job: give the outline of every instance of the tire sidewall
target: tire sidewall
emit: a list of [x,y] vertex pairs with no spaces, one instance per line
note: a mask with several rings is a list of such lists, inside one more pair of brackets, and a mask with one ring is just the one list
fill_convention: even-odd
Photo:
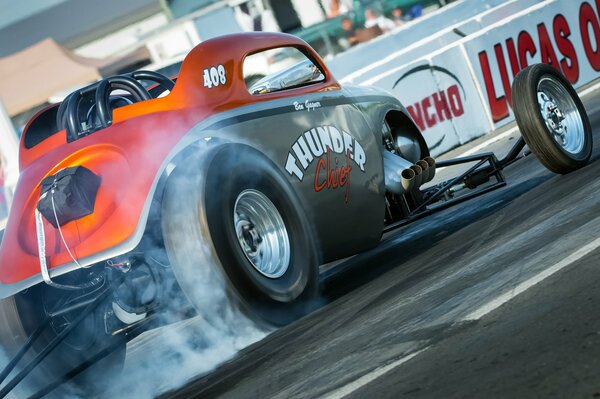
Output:
[[[268,159],[247,148],[225,148],[216,155],[207,172],[205,198],[208,225],[215,249],[229,279],[239,293],[255,307],[265,303],[272,305],[289,303],[314,290],[316,260],[313,240],[300,204],[289,184]],[[248,189],[254,189],[267,196],[278,210],[286,227],[291,249],[289,265],[285,273],[277,278],[269,278],[257,271],[245,255],[238,241],[234,223],[234,207],[239,194]],[[227,165],[224,169],[221,165]]]
[[[545,165],[555,172],[562,173],[569,172],[585,165],[591,156],[592,148],[592,135],[591,126],[584,107],[574,88],[559,71],[547,64],[536,64],[526,68],[519,73],[513,83],[513,107],[515,118],[525,140],[535,154],[536,146],[532,137],[541,129],[548,138],[545,142],[553,147],[544,149],[546,155],[556,159],[562,166],[550,165],[542,159]],[[568,152],[554,139],[539,109],[537,96],[539,81],[545,77],[549,77],[557,82],[566,89],[576,106],[578,112],[581,116],[584,130],[584,144],[582,149],[577,153]],[[528,109],[535,107],[534,111]],[[533,117],[533,121],[527,120]]]
[[[180,162],[167,183],[163,201],[162,229],[166,249],[176,278],[185,295],[198,312],[207,319],[226,311],[228,301],[256,322],[268,326],[284,326],[313,310],[318,287],[318,254],[311,229],[300,202],[288,182],[278,169],[267,157],[248,146],[236,144],[218,144],[218,146],[193,153]],[[290,237],[291,252],[289,268],[279,279],[269,279],[258,272],[248,261],[241,248],[235,232],[233,217],[234,204],[239,193],[250,188],[256,189],[266,195],[278,208]]]

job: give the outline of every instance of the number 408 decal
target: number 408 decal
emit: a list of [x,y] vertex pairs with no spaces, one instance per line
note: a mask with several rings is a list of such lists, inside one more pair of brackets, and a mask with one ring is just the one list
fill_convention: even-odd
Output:
[[203,70],[204,86],[210,89],[214,87],[217,87],[221,85],[225,85],[227,81],[226,75],[226,71],[223,65],[219,65],[216,67],[211,67]]

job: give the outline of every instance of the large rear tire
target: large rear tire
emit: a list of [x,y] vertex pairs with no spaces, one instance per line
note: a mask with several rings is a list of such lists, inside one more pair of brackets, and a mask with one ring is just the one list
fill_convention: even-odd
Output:
[[592,133],[590,122],[582,103],[575,90],[562,74],[551,66],[544,64],[535,64],[524,69],[517,74],[512,85],[512,93],[513,109],[518,126],[525,141],[531,150],[545,167],[556,173],[565,174],[581,168],[587,164],[591,156],[593,144]]
[[163,202],[163,231],[167,252],[177,279],[183,291],[204,318],[217,311],[216,307],[232,298],[239,309],[256,321],[275,326],[285,325],[308,313],[314,307],[318,283],[318,257],[313,235],[302,205],[285,178],[271,162],[253,150],[240,146],[225,146],[206,156],[178,167],[169,179]]

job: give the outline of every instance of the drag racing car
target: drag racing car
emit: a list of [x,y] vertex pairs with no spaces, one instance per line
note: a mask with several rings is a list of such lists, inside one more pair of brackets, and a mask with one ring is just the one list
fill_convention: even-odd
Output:
[[[521,157],[525,145],[553,172],[564,174],[585,166],[592,152],[591,127],[580,99],[561,73],[546,65],[533,65],[520,72],[513,82],[513,108],[522,136],[503,160],[490,153],[437,162],[430,155],[425,139],[401,103],[387,92],[373,88],[341,86],[312,48],[294,36],[271,33],[250,33],[220,37],[201,43],[187,55],[176,78],[144,70],[110,77],[78,90],[35,115],[24,129],[20,144],[20,176],[0,250],[0,342],[13,360],[0,376],[2,382],[19,361],[22,370],[0,388],[2,398],[32,371],[49,384],[40,393],[48,393],[65,379],[84,378],[86,370],[102,362],[104,371],[118,369],[124,360],[126,341],[166,320],[155,315],[170,312],[172,321],[198,313],[208,320],[224,302],[233,303],[241,313],[267,325],[283,326],[311,311],[318,293],[319,265],[377,247],[383,233],[461,201],[505,185],[502,168]],[[244,62],[254,55],[285,48],[295,61],[255,82],[245,81]],[[467,164],[466,170],[449,180],[432,184],[437,168]],[[212,287],[221,287],[217,298]]]

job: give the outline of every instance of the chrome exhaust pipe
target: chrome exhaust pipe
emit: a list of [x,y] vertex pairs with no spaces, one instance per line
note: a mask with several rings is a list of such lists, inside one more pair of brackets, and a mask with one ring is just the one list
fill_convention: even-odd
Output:
[[403,158],[384,150],[384,169],[385,185],[387,190],[399,195],[403,194],[409,191],[414,187],[416,174],[411,168],[413,166],[410,162]]
[[422,159],[428,164],[429,168],[429,177],[428,182],[432,180],[435,176],[436,170],[436,162],[434,158],[429,156]]
[[418,188],[419,187],[423,184],[423,171],[420,165],[415,164],[410,167],[415,173],[415,181],[414,186]]
[[403,191],[403,192],[407,192],[411,190],[414,186],[415,180],[415,174],[413,170],[409,168],[408,169],[404,169],[401,174],[401,183]]
[[423,159],[418,161],[414,164],[398,155],[392,153],[388,151],[384,151],[384,165],[385,185],[387,190],[396,194],[401,195],[430,181],[435,177],[436,165],[434,158],[428,156]]
[[427,183],[430,179],[429,178],[429,165],[426,161],[422,160],[418,160],[416,164],[421,167],[422,171],[422,184],[423,184]]
[[409,191],[414,187],[415,179],[415,174],[413,170],[409,168],[410,169],[404,169],[399,175],[386,173],[385,184],[386,189],[389,191],[399,195],[403,194]]

